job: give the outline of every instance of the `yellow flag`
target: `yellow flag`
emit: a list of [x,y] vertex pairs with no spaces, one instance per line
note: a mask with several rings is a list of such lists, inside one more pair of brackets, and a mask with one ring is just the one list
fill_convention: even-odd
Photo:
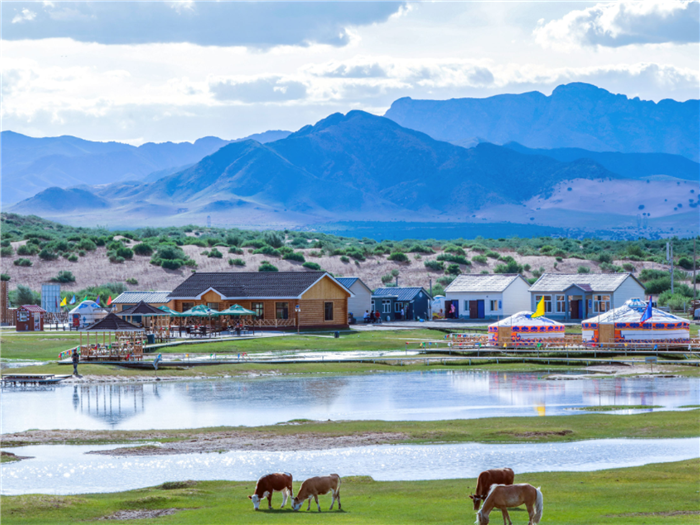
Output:
[[536,318],[544,315],[545,313],[545,302],[544,295],[539,302],[537,306],[536,311],[529,317],[533,318]]
[[67,305],[67,297],[64,297],[60,304],[61,308],[62,307]]

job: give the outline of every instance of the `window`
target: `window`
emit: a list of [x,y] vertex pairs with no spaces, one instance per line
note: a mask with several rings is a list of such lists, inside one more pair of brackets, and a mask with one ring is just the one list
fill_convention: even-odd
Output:
[[276,305],[276,319],[288,319],[289,309],[289,303],[285,302],[277,302]]
[[566,312],[565,308],[566,304],[565,298],[566,299],[564,295],[557,295],[556,298],[556,312],[559,313],[564,313]]
[[604,313],[610,310],[611,306],[610,299],[610,295],[594,295],[593,298],[593,309],[594,313]]
[[391,313],[391,300],[382,300],[382,313]]
[[258,318],[263,319],[264,317],[264,303],[260,302],[253,302],[255,303],[251,303],[251,310],[253,310]]
[[498,300],[490,300],[490,310],[493,311],[497,311],[498,309]]
[[398,313],[399,313],[402,307],[402,303],[396,302],[395,305],[395,312]]
[[220,309],[219,307],[220,303],[216,302],[211,302],[207,303],[207,308],[210,308],[208,309],[219,311]]
[[325,313],[325,321],[332,321],[333,319],[333,302],[325,302],[325,309],[324,307]]
[[541,300],[543,296],[544,297],[545,305],[545,312],[552,312],[552,296],[550,295],[540,296],[542,295],[536,295],[535,298],[535,309]]
[[193,308],[194,307],[194,303],[188,302],[183,302],[182,305],[182,311],[184,312],[189,310]]

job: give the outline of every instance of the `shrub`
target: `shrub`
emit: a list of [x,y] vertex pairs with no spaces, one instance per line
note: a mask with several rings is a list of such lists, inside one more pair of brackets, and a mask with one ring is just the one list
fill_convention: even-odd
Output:
[[281,256],[280,252],[276,249],[268,245],[266,245],[261,248],[257,249],[256,249],[251,253],[256,254],[264,254],[264,255],[280,257]]
[[609,253],[602,253],[597,256],[596,260],[600,263],[606,263],[610,264],[613,262],[613,258],[611,254]]
[[209,252],[208,257],[211,258],[222,258],[223,256],[223,254],[215,247]]
[[669,306],[671,310],[683,310],[685,305],[687,308],[689,301],[690,303],[690,298],[681,293],[671,294],[671,290],[667,290],[660,295],[658,299],[658,304],[661,306]]
[[70,254],[67,258],[68,261],[71,262],[77,262],[79,258],[76,254]]
[[120,264],[124,263],[125,261],[124,257],[119,256],[114,252],[110,252],[108,258],[111,263]]
[[340,258],[341,262],[345,263],[349,263],[350,261],[349,257],[342,255]]
[[561,262],[561,258],[562,260],[565,256],[566,258],[566,252],[562,250],[556,250],[553,254],[556,258],[558,260]]
[[347,249],[345,255],[346,255],[358,261],[365,261],[366,259],[364,253],[359,249],[355,247],[351,247],[353,248]]
[[437,256],[437,261],[444,261],[452,263],[461,264],[469,266],[471,265],[471,261],[467,260],[466,257],[460,255],[456,255],[449,253],[444,253]]
[[[95,251],[97,247],[97,244],[91,240],[87,238],[83,238],[77,243],[76,248],[80,250],[91,251]],[[104,245],[104,242],[102,242],[102,245]]]
[[229,259],[228,261],[229,265],[242,267],[246,265],[246,263],[243,259],[239,258],[234,258],[236,259]]
[[391,261],[398,262],[409,262],[409,258],[408,257],[405,253],[397,251],[390,254],[387,259]]
[[685,257],[681,257],[678,261],[678,266],[686,270],[693,270],[693,262],[692,258]]
[[39,258],[45,261],[50,261],[58,259],[58,254],[52,251],[51,251],[47,248],[43,248],[39,253]]
[[633,264],[629,263],[623,263],[622,268],[627,272],[632,272],[632,273],[636,271],[636,267]]
[[205,250],[201,252],[200,251],[200,255],[204,256],[208,256],[209,255],[209,251]]
[[10,275],[3,273],[1,274],[0,275],[0,281],[4,281],[5,282],[10,281],[11,278]]
[[666,277],[669,275],[669,272],[661,270],[651,269],[642,269],[639,276],[640,281],[644,282],[655,279]]
[[251,248],[259,249],[268,244],[262,239],[249,239],[251,240],[244,241],[241,246],[244,247],[253,247]]
[[242,244],[242,240],[240,236],[234,234],[230,234],[226,236],[226,244],[231,247],[238,247]]
[[31,260],[24,258],[20,258],[15,260],[13,264],[16,266],[27,267],[31,267],[33,264]]
[[387,274],[381,277],[381,279],[382,283],[386,285],[394,281],[394,277],[391,274]]
[[430,260],[424,262],[425,267],[430,270],[437,271],[442,271],[445,269],[444,262],[435,260]]
[[263,239],[266,244],[274,248],[281,248],[284,244],[284,237],[278,233],[274,231],[268,231],[263,234]]
[[17,251],[17,255],[22,256],[30,256],[38,254],[38,247],[33,244],[26,244],[18,247]]
[[229,248],[229,253],[236,254],[243,254],[244,252],[242,249],[234,246],[233,246]]
[[442,276],[437,279],[437,283],[444,287],[446,287],[454,281],[454,277],[450,276]]
[[84,250],[80,250],[78,253],[79,256],[82,257],[86,256],[86,251]]
[[487,257],[484,255],[478,255],[471,258],[472,262],[482,264],[486,264],[487,262]]
[[443,247],[443,252],[450,253],[457,255],[466,256],[466,252],[460,247],[453,244],[448,244]]
[[321,270],[321,266],[317,263],[313,262],[303,262],[302,267],[312,270],[319,271]]
[[259,267],[258,270],[260,272],[277,272],[278,270],[279,269],[267,261],[263,261]]
[[133,285],[138,285],[138,283],[137,279],[133,278],[127,278],[125,282],[128,284]]
[[511,256],[505,263],[500,264],[494,269],[494,273],[508,274],[509,273],[522,273],[524,269],[523,266],[519,265]]
[[129,260],[133,259],[134,253],[134,251],[130,248],[122,246],[116,250],[116,255],[126,260],[128,259]]
[[60,271],[56,277],[50,278],[51,282],[66,283],[72,283],[76,280],[71,271]]
[[461,273],[461,270],[458,264],[451,264],[446,268],[445,273],[451,275],[457,275]]
[[145,243],[139,243],[134,246],[133,251],[136,255],[141,256],[151,256],[154,251],[153,247],[149,244]]
[[667,273],[665,276],[650,280],[645,283],[645,287],[647,294],[659,295],[671,288],[671,278]]
[[176,270],[180,268],[180,267],[184,265],[184,260],[180,259],[162,259],[160,266],[166,269]]
[[501,257],[501,256],[498,252],[494,251],[489,251],[485,254],[487,258],[500,259]]
[[590,267],[581,265],[581,266],[578,267],[577,272],[579,274],[589,274],[591,270],[590,271]]
[[555,258],[556,262],[562,262],[563,260],[563,258],[558,256]]
[[431,254],[435,252],[432,248],[424,246],[420,244],[414,244],[409,248],[408,252],[413,253],[420,253]]
[[299,262],[304,263],[305,259],[302,253],[297,252],[293,252],[284,256],[284,259],[287,260]]
[[7,246],[9,247],[4,247],[0,248],[0,257],[10,257],[14,255],[14,251],[11,246]]
[[531,265],[529,264],[524,264],[523,267],[524,271],[530,271],[531,269]]
[[471,248],[473,251],[482,252],[482,253],[487,251],[487,248],[481,244],[475,243],[477,244],[473,244]]
[[536,269],[532,271],[532,274],[537,280],[545,271],[544,267],[540,267],[539,269]]

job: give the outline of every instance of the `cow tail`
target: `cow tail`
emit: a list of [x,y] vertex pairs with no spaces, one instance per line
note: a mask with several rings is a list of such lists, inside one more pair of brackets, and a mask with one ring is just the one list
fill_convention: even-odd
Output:
[[535,514],[533,518],[533,524],[538,525],[542,519],[543,511],[543,496],[541,491],[539,487],[536,489],[536,493]]

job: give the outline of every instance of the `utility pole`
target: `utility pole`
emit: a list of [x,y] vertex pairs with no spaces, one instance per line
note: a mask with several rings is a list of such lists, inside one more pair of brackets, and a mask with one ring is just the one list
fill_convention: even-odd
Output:
[[694,301],[697,297],[696,287],[697,283],[696,264],[696,242],[697,238],[698,237],[694,238],[693,249],[693,299]]
[[672,242],[667,242],[667,262],[669,262],[670,266],[671,288],[671,293],[674,294],[674,276],[673,253],[673,249]]

